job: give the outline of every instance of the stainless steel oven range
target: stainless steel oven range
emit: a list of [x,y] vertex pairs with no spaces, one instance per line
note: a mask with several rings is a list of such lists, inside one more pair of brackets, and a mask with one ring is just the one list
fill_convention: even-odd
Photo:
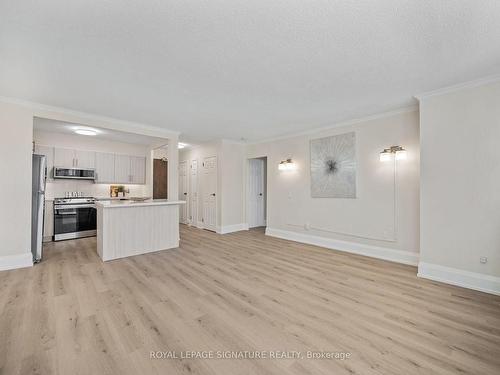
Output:
[[96,236],[96,216],[95,199],[90,197],[73,197],[69,198],[54,198],[54,241],[72,239],[92,236]]

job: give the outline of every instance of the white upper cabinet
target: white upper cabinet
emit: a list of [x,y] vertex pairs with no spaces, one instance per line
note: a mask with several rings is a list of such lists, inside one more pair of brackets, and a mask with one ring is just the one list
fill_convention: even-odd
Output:
[[45,155],[45,156],[47,163],[47,179],[51,181],[54,177],[54,147],[46,146],[39,145],[35,144],[35,154],[40,155]]
[[42,155],[46,156],[47,169],[46,174],[47,179],[53,179],[54,156],[54,148],[49,146],[39,145],[35,144],[35,154]]
[[95,168],[95,152],[91,151],[78,150],[62,148],[55,148],[54,155],[54,164],[56,167],[79,168]]
[[130,158],[131,172],[130,171],[131,177],[131,183],[136,184],[145,184],[146,174],[146,158],[144,157],[131,156]]
[[101,183],[115,183],[115,154],[109,153],[95,152],[95,157],[96,182]]
[[51,177],[53,176],[52,171],[53,167],[80,168],[91,168],[96,170],[96,178],[95,182],[100,183],[142,184],[146,184],[146,157],[142,156],[136,156],[99,152],[69,149],[65,148],[41,146],[35,146],[41,151],[38,153],[52,155],[47,158]]
[[75,163],[76,163],[75,167],[82,168],[91,168],[91,169],[95,168],[95,152],[91,151],[75,150]]
[[76,167],[75,158],[75,150],[71,149],[61,148],[55,148],[54,151],[54,166],[57,167],[65,167],[67,168]]
[[115,157],[115,182],[118,183],[141,184],[145,184],[146,180],[146,158],[142,157],[125,155],[120,155],[116,154]]
[[130,156],[126,155],[120,155],[116,154],[115,157],[115,183],[131,183]]

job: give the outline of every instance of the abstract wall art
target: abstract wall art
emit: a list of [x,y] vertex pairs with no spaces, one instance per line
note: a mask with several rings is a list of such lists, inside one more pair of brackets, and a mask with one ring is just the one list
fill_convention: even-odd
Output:
[[356,139],[354,131],[347,133],[324,138],[310,140],[311,183],[311,196],[319,198],[356,198]]

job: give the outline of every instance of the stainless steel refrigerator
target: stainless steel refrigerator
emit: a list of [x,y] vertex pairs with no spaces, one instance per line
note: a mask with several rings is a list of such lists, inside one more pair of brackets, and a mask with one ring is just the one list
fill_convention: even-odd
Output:
[[34,262],[39,262],[42,257],[42,245],[44,222],[45,185],[46,179],[46,157],[42,155],[33,154],[32,169],[32,231],[31,246]]

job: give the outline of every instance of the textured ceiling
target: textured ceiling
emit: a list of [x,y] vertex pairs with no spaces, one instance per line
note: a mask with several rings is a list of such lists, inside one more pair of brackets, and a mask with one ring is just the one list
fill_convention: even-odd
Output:
[[182,131],[184,139],[191,141],[224,138],[256,140],[310,129],[411,104],[414,94],[500,72],[500,0],[443,1],[433,0],[355,1],[313,0],[184,0],[126,1],[52,0],[38,1],[0,0],[0,95]]

